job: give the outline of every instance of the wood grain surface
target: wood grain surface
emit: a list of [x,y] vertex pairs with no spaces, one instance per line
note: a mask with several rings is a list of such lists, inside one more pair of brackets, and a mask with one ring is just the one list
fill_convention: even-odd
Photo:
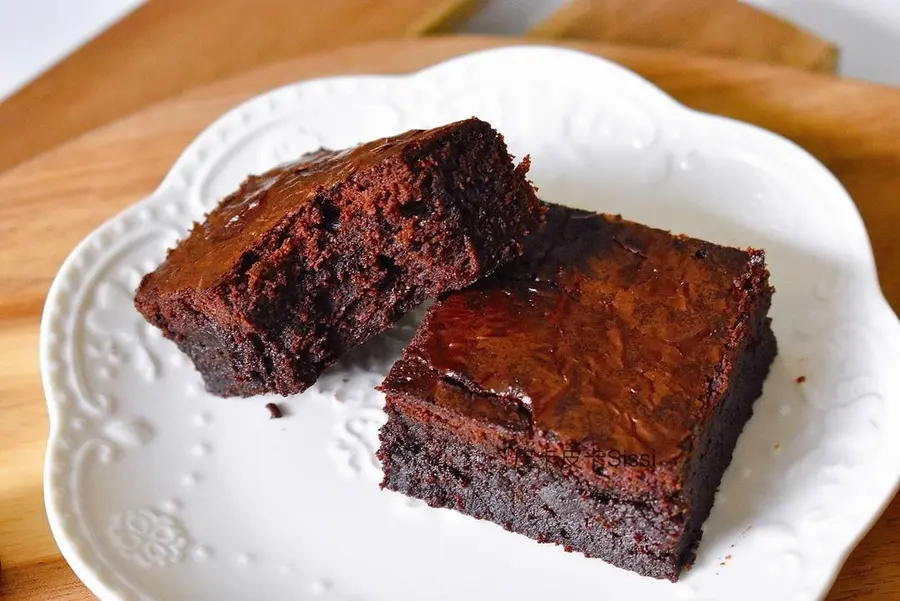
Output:
[[[47,418],[37,364],[38,324],[46,291],[62,260],[87,232],[154,189],[186,144],[206,125],[234,105],[266,89],[305,78],[342,73],[405,73],[469,51],[518,42],[512,39],[450,37],[427,40],[391,41],[347,48],[262,68],[167,101],[82,137],[0,176],[0,420],[3,460],[0,464],[0,557],[4,564],[0,592],[4,601],[51,599],[82,600],[92,598],[65,566],[49,533],[42,501],[42,460],[47,431]],[[900,307],[900,199],[900,91],[757,63],[739,65],[723,59],[688,57],[673,52],[588,44],[566,44],[608,57],[644,75],[690,106],[756,123],[791,138],[822,160],[850,190],[870,231],[884,291],[894,307]],[[829,598],[833,601],[900,599],[900,569],[895,558],[900,542],[900,503],[895,500],[849,559]]]
[[746,60],[753,60],[817,71],[834,72],[837,65],[838,52],[836,47],[815,35],[763,11],[734,0],[573,0],[533,28],[530,34],[537,37],[578,39],[620,44],[641,45]]
[[83,133],[149,105],[202,84],[209,83],[263,65],[338,46],[380,39],[447,31],[481,5],[483,0],[268,0],[153,0],[140,7],[0,105],[0,171]]

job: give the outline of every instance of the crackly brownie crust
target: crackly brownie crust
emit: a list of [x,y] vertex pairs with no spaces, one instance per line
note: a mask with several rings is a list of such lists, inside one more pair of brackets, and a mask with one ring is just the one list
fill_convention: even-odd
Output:
[[[385,380],[388,420],[381,432],[385,487],[423,499],[433,506],[451,507],[545,542],[554,542],[648,576],[675,580],[692,553],[739,434],[749,416],[777,350],[768,314],[772,291],[761,251],[743,251],[676,235],[616,218],[551,205],[544,228],[529,241],[524,255],[491,277],[463,291],[444,296],[431,307],[415,338]],[[632,465],[612,464],[611,452],[633,456]]]
[[141,283],[134,300],[138,310],[191,357],[211,392],[224,396],[247,396],[267,392],[286,395],[302,391],[346,351],[390,327],[399,317],[430,297],[467,286],[521,252],[521,240],[540,225],[542,210],[526,177],[528,159],[515,167],[501,136],[482,120],[470,119],[431,130],[416,130],[340,152],[323,150],[259,176],[251,177],[192,230]]

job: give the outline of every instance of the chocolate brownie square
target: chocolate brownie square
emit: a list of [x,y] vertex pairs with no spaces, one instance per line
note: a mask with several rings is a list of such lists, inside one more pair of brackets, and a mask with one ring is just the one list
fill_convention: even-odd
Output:
[[169,252],[163,264],[142,279],[134,300],[138,311],[192,359],[211,392],[223,396],[246,396],[269,392],[286,395],[303,391],[343,353],[391,327],[400,317],[428,298],[469,285],[520,253],[523,239],[540,225],[543,209],[526,177],[528,160],[515,166],[502,137],[489,124],[474,118],[430,130],[416,130],[342,151],[319,151],[244,182]]
[[650,577],[677,580],[681,568],[691,561],[723,473],[777,351],[768,315],[772,294],[763,251],[732,249],[608,216],[551,205],[544,227],[528,241],[524,255],[470,288],[443,296],[430,307],[418,332],[380,388],[386,393],[387,421],[380,432],[384,478],[382,486],[426,501],[434,507],[452,508],[543,542],[552,542]]

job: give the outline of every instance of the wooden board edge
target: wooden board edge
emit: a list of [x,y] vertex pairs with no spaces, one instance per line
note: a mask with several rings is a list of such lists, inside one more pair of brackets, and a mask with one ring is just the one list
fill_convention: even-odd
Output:
[[[572,24],[590,18],[591,0],[571,0],[532,27],[526,34],[538,38],[555,39],[579,39],[603,42],[602,38],[589,38],[571,34],[570,29]],[[809,62],[805,69],[816,72],[829,73],[836,73],[840,55],[839,50],[836,45],[803,27],[790,22],[779,16],[755,6],[747,6],[745,8],[759,12],[796,30],[798,34],[819,42],[821,46],[816,55]],[[736,56],[730,60],[738,60]],[[749,62],[753,59],[743,59]]]

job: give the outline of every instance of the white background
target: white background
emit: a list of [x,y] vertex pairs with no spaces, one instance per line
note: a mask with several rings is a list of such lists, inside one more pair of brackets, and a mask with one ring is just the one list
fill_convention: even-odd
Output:
[[[143,2],[143,0],[0,0],[0,99],[4,98]],[[744,0],[782,16],[838,44],[842,51],[840,72],[847,76],[900,85],[900,0]],[[567,0],[489,0],[484,11],[462,29],[467,32],[521,34]]]

